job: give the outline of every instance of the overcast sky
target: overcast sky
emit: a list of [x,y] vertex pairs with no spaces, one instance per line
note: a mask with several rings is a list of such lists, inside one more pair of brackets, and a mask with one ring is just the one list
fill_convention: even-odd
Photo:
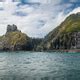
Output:
[[5,34],[7,25],[10,24],[16,24],[20,30],[28,35],[28,36],[33,37],[43,37],[51,31],[57,26],[69,15],[73,13],[75,13],[80,12],[80,0],[0,0],[1,1],[0,4],[0,35],[1,35]]

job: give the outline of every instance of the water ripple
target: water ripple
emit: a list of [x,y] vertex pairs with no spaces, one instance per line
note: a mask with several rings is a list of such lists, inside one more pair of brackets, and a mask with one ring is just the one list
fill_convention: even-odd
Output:
[[5,53],[1,52],[0,55],[0,80],[80,80],[80,54],[78,53],[72,54],[74,53],[62,53],[50,52],[52,53],[48,52],[3,52]]

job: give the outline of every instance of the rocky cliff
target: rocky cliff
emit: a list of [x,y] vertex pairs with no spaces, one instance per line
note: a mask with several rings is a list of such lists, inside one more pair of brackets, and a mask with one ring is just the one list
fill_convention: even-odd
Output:
[[60,25],[53,30],[46,36],[45,37],[41,44],[37,47],[37,50],[43,50],[41,51],[48,50],[52,50],[59,49],[57,50],[62,49],[80,49],[80,13],[76,13],[78,14],[72,14],[65,19]]

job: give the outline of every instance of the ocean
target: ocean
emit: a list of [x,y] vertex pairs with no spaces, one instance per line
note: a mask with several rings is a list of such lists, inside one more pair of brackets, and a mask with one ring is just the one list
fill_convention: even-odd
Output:
[[22,51],[18,51],[16,52],[0,52],[0,80],[80,80],[80,53],[75,53],[59,52],[32,52]]

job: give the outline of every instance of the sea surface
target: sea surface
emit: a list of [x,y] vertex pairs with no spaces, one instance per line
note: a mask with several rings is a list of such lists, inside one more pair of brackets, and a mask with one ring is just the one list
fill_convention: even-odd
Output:
[[66,53],[62,52],[64,53],[58,52],[28,52],[21,51],[17,52],[0,52],[0,80],[80,80],[80,53]]

